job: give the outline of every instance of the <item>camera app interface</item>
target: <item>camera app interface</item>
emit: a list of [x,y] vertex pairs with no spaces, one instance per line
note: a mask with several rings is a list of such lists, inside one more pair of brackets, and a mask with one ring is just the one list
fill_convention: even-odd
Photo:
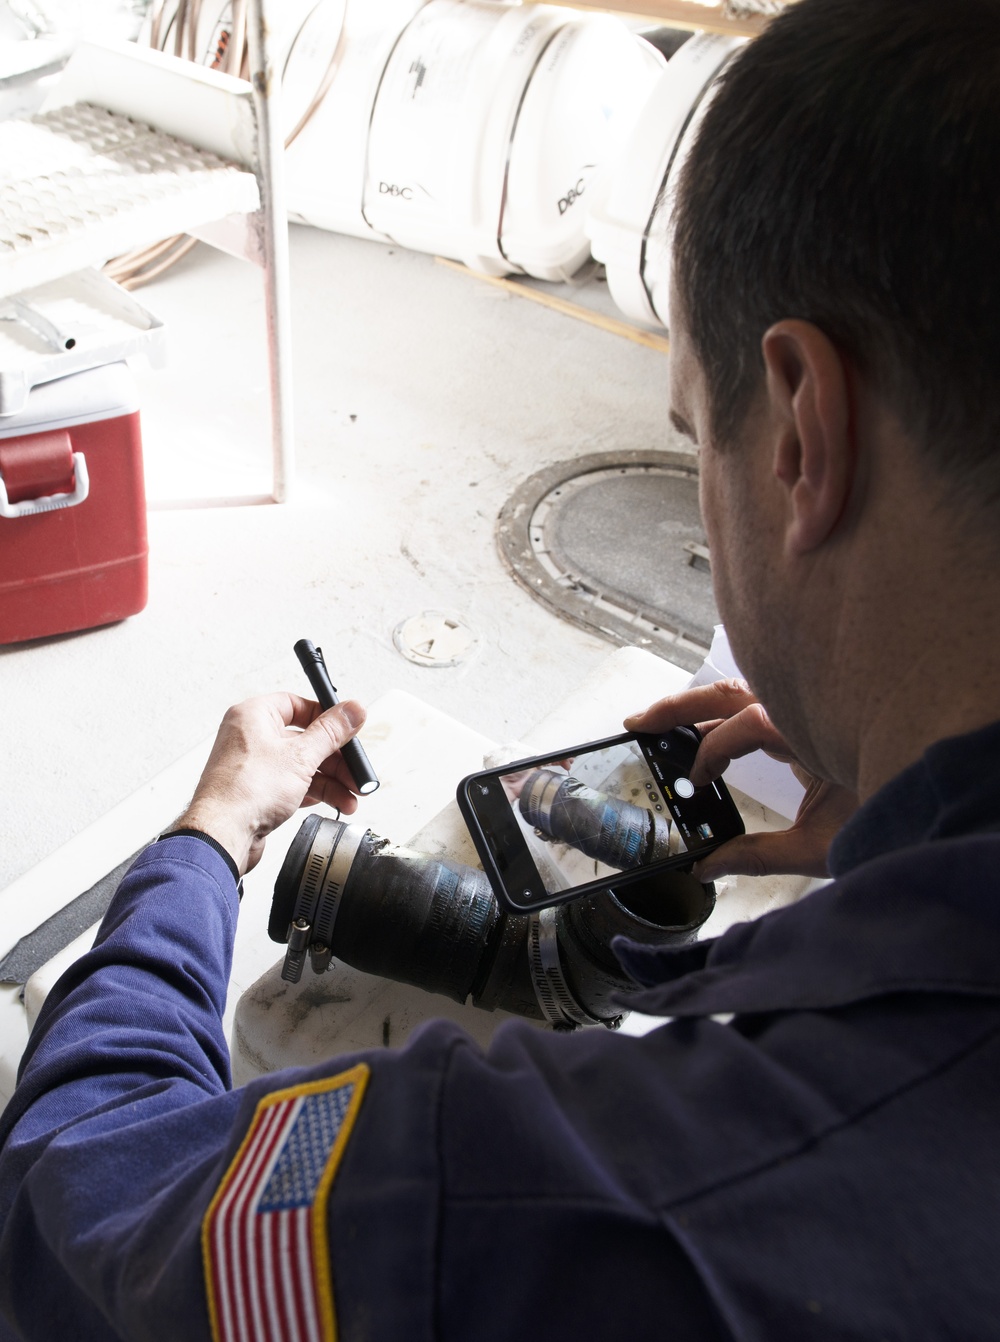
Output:
[[[691,836],[687,839],[671,813],[664,786],[656,780],[637,742],[627,742],[565,758],[544,765],[500,775],[501,785],[548,894],[554,894],[574,886],[602,879],[711,843],[714,837],[708,818],[684,826]],[[675,780],[675,795],[694,796],[695,790],[686,779]]]

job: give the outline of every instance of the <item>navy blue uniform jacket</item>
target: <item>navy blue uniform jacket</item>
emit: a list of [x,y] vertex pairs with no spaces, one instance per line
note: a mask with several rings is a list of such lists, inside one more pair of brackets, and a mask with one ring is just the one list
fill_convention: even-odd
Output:
[[318,1233],[327,1242],[337,1336],[342,1339],[501,1341],[522,1337],[858,1342],[997,1339],[1000,1324],[1000,725],[938,745],[863,807],[838,838],[832,859],[838,878],[801,902],[705,943],[660,952],[622,946],[621,959],[646,988],[638,1008],[673,1018],[641,1039],[591,1029],[566,1037],[512,1022],[485,1054],[450,1023],[424,1026],[406,1046],[267,1077],[234,1092],[221,1024],[238,902],[228,863],[198,837],[172,837],[144,851],[122,883],[93,948],[57,984],[32,1034],[17,1091],[4,1117],[0,1183],[0,1337],[200,1340],[212,1335],[200,1227],[264,1095],[366,1064],[369,1079],[340,1152]]

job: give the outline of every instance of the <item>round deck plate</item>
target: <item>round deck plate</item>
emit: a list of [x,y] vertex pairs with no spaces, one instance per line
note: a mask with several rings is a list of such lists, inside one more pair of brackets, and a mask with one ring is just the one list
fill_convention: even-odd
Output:
[[419,666],[445,668],[456,666],[469,660],[478,647],[479,636],[461,616],[448,612],[429,610],[404,619],[393,631],[393,645],[406,658]]
[[632,451],[594,454],[552,466],[527,480],[500,512],[497,535],[501,555],[517,581],[559,616],[619,644],[645,647],[692,671],[698,669],[707,653],[717,619],[708,558],[698,505],[697,459],[685,453]]

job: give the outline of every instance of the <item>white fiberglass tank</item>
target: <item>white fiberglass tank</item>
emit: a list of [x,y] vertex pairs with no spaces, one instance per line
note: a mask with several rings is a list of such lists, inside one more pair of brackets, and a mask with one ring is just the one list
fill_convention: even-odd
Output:
[[589,256],[582,203],[597,174],[624,140],[663,64],[660,56],[610,16],[583,16],[556,6],[499,4],[494,0],[429,0],[402,34],[385,69],[370,126],[363,212],[369,226],[403,245],[459,259],[478,270],[497,275],[521,271],[546,279],[566,278]]
[[285,190],[290,218],[325,229],[367,237],[379,237],[364,219],[362,205],[368,148],[368,134],[374,105],[385,68],[401,33],[425,0],[348,0],[333,78],[318,107],[287,150]]
[[502,253],[513,263],[537,279],[566,280],[590,257],[590,244],[584,220],[589,201],[619,160],[646,98],[664,69],[664,59],[648,44],[631,33],[618,18],[592,14],[565,24],[550,42],[532,74],[519,109],[511,141],[499,234]]
[[600,198],[594,198],[587,216],[587,228],[594,257],[605,264],[609,289],[618,307],[630,317],[652,327],[667,327],[670,250],[669,220],[680,172],[711,99],[716,79],[746,39],[702,34],[689,40],[672,56],[640,113],[625,151],[621,154]]

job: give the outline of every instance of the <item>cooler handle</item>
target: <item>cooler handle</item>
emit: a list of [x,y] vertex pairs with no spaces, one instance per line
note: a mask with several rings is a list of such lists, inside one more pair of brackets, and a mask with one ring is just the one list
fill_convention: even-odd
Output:
[[9,502],[5,483],[0,475],[0,518],[13,519],[73,507],[84,502],[89,494],[89,476],[83,452],[74,452],[72,456],[75,479],[75,486],[72,492],[64,492],[21,501],[13,504]]

